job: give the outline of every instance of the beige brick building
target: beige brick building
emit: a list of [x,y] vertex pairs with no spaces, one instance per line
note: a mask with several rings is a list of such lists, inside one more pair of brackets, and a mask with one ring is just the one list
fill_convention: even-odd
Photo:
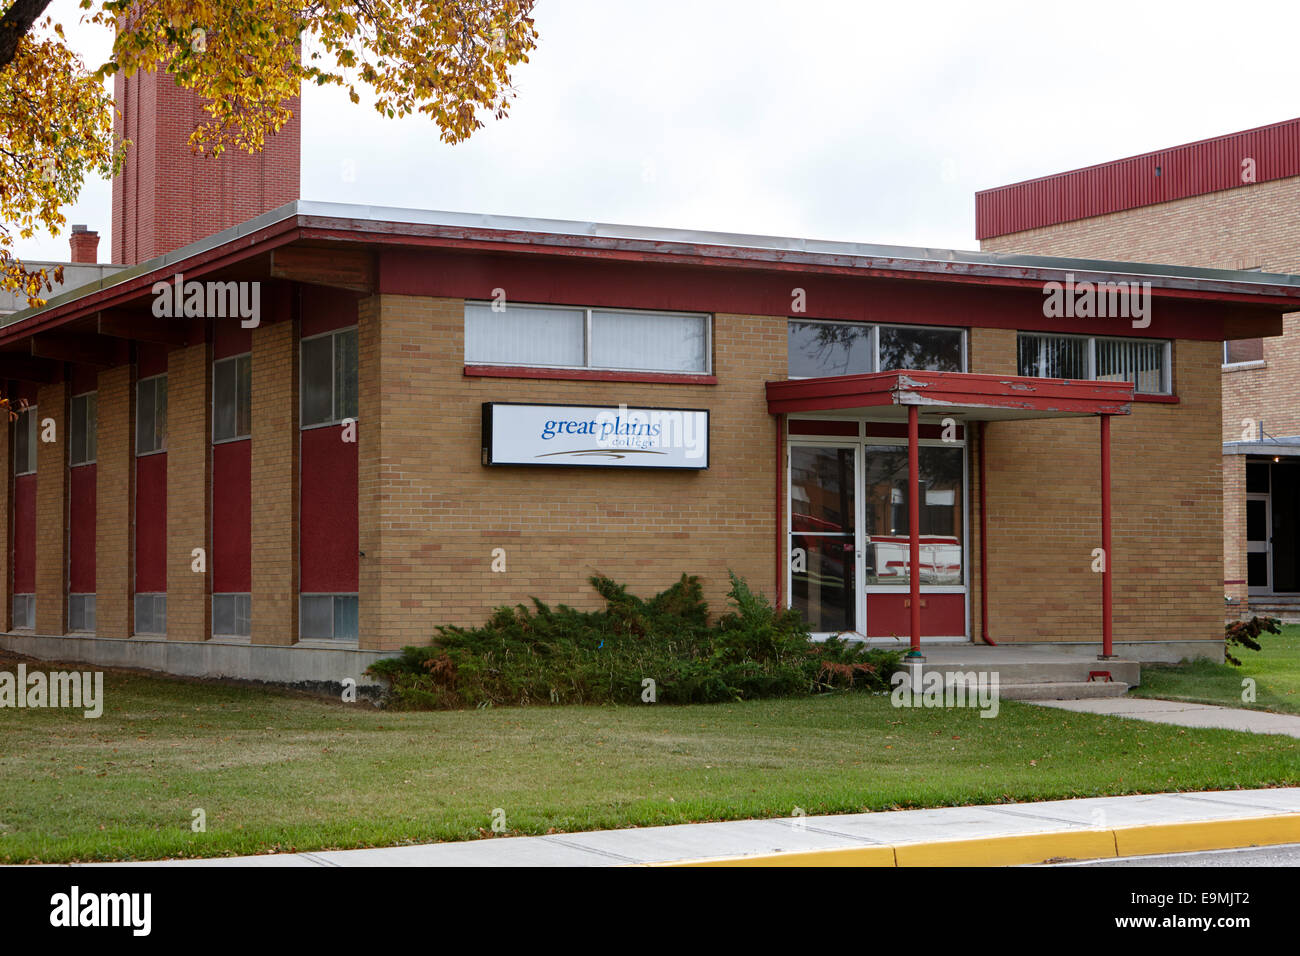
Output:
[[[1186,265],[1218,270],[1252,270],[1267,274],[1300,274],[1300,121],[1294,120],[979,193],[977,200],[978,236],[987,251]],[[1280,335],[1258,338],[1239,328],[1224,348],[1221,367],[1224,512],[1224,598],[1229,619],[1249,612],[1293,614],[1300,609],[1300,394],[1300,314],[1286,315]]]
[[[1276,335],[1300,293],[1288,279],[1048,258],[1022,259],[747,236],[699,234],[299,202],[11,318],[0,330],[7,386],[36,406],[9,429],[3,646],[38,655],[269,680],[340,681],[404,645],[429,641],[438,625],[481,623],[493,608],[531,600],[594,607],[588,576],[604,573],[646,594],[699,574],[714,612],[724,610],[729,569],[774,601],[801,609],[817,633],[846,633],[896,646],[910,638],[915,609],[918,640],[1097,647],[1105,630],[1104,578],[1110,575],[1114,650],[1139,661],[1222,654],[1220,366],[1224,337]],[[1044,286],[1070,277],[1150,285],[1149,327],[1074,322],[1070,333],[1089,350],[1091,375],[1070,383],[1023,358],[1049,354],[1062,322],[1044,316]],[[702,423],[693,443],[641,442],[644,421]],[[1103,547],[1102,433],[1109,433],[1111,548]],[[160,315],[182,273],[191,314]],[[592,429],[609,421],[631,437],[612,444]],[[44,442],[36,427],[53,418],[58,437]],[[908,462],[914,422],[917,473]]]

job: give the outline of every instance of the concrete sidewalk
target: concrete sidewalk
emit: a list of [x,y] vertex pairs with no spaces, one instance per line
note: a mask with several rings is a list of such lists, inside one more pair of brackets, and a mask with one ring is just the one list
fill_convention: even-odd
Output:
[[1027,703],[1075,711],[1130,718],[1145,721],[1200,728],[1218,728],[1267,734],[1287,735],[1300,738],[1300,716],[1185,702],[1133,697],[1068,700],[1032,700]]
[[688,864],[719,865],[905,866],[1010,865],[1068,859],[1100,859],[1160,853],[1300,843],[1300,788],[1147,795],[697,824],[482,840],[403,847],[132,864],[136,865],[328,867],[371,866],[599,866]]

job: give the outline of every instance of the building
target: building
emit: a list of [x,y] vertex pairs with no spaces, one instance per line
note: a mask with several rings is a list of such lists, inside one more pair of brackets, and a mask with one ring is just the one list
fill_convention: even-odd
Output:
[[[732,569],[776,602],[800,608],[814,629],[922,650],[928,642],[1034,644],[1148,661],[1222,655],[1220,373],[1223,344],[1277,335],[1300,295],[1300,278],[1262,273],[921,249],[302,202],[296,198],[298,144],[293,126],[260,157],[197,161],[181,145],[197,107],[183,93],[147,78],[118,92],[135,150],[114,185],[114,258],[126,267],[0,320],[0,381],[31,407],[3,431],[5,565],[0,570],[0,646],[35,656],[275,681],[338,682],[404,645],[429,641],[439,624],[480,624],[494,608],[531,599],[594,607],[588,576],[601,572],[645,594],[695,573],[720,611]],[[1119,318],[1053,316],[1051,301],[1076,282],[1102,288],[1099,305],[1129,309]],[[1087,374],[1055,379],[1059,333],[1088,355]]]
[[[125,267],[121,265],[98,263],[98,233],[90,230],[83,224],[72,225],[70,240],[70,262],[28,261],[24,264],[31,269],[44,267],[51,278],[51,290],[45,293],[48,296],[94,284]],[[27,296],[10,290],[0,290],[0,318],[28,308]],[[64,270],[61,282],[53,280],[53,270],[60,267]]]
[[[1150,262],[1277,273],[1300,272],[1300,118],[980,192],[976,197],[977,234],[983,250]],[[1238,339],[1224,343],[1222,420],[1224,507],[1224,593],[1228,618],[1255,613],[1300,614],[1300,368],[1300,313],[1285,316],[1281,336]]]
[[[400,645],[427,642],[437,625],[481,623],[493,607],[539,598],[590,607],[589,573],[605,573],[643,592],[665,588],[683,572],[701,575],[711,604],[722,605],[729,567],[776,600],[800,607],[820,633],[850,631],[873,639],[980,640],[1103,647],[1109,577],[1115,651],[1142,660],[1221,654],[1219,365],[1225,337],[1275,335],[1300,294],[1296,277],[512,219],[296,202],[13,316],[0,327],[0,360],[11,390],[33,403],[6,440],[8,554],[0,645],[26,653],[269,680],[339,680]],[[1064,327],[1044,314],[1045,288],[1068,277],[1150,285],[1149,327],[1092,319],[1063,323],[1102,355],[1094,382],[1020,376],[1016,355]],[[209,295],[229,283],[257,310],[213,318]],[[1108,460],[1113,514],[1112,558],[1098,574]],[[166,317],[172,302],[196,302],[202,315]],[[911,494],[909,432],[914,426],[917,494]],[[656,423],[672,442],[643,441]],[[39,440],[47,420],[63,440]]]

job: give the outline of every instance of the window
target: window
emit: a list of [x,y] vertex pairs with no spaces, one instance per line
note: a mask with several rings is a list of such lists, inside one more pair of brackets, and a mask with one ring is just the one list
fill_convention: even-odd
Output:
[[93,463],[96,459],[97,429],[97,392],[90,392],[72,398],[70,412],[70,465],[75,466]]
[[707,374],[711,367],[711,323],[709,314],[511,304],[495,310],[491,302],[467,302],[465,306],[465,362],[470,364]]
[[14,594],[13,599],[13,629],[35,629],[35,596],[31,594]]
[[247,637],[251,635],[251,595],[246,593],[236,594],[213,594],[212,599],[212,628],[214,636],[234,636]]
[[1018,372],[1022,376],[1134,383],[1135,392],[1146,394],[1167,394],[1171,393],[1170,355],[1171,347],[1168,341],[1156,340],[1021,333],[1018,337]]
[[1223,364],[1233,364],[1260,361],[1264,360],[1263,343],[1263,338],[1233,340],[1224,342],[1224,349]]
[[358,372],[357,329],[351,328],[304,339],[301,343],[301,426],[306,427],[338,423],[346,418],[356,419],[358,412]]
[[251,434],[251,355],[242,355],[215,362],[213,368],[213,440],[217,442],[246,438]]
[[142,455],[166,451],[167,422],[167,378],[165,374],[141,380],[137,387],[137,406],[136,455]]
[[18,417],[14,424],[14,472],[16,476],[36,473],[37,463],[37,427],[38,423],[37,408],[32,406],[18,413]]
[[788,378],[824,377],[906,369],[938,371],[965,371],[964,331],[952,328],[881,325],[842,322],[791,320],[788,325]]
[[95,594],[69,594],[69,631],[73,633],[82,632],[91,633],[95,632],[95,608],[96,598]]
[[359,632],[358,609],[358,596],[350,594],[315,595],[303,594],[300,599],[300,639],[356,640]]
[[134,633],[138,635],[166,635],[167,594],[163,593],[135,594],[135,624]]

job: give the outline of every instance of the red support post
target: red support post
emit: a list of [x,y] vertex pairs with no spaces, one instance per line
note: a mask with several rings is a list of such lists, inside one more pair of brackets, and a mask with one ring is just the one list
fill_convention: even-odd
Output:
[[911,657],[921,657],[920,634],[920,548],[919,535],[920,513],[919,490],[919,410],[917,405],[908,405],[908,476],[910,619]]
[[1101,512],[1103,567],[1102,593],[1103,643],[1102,659],[1112,658],[1112,563],[1111,464],[1110,460],[1111,436],[1110,430],[1111,416],[1103,413],[1100,418],[1101,496]]

